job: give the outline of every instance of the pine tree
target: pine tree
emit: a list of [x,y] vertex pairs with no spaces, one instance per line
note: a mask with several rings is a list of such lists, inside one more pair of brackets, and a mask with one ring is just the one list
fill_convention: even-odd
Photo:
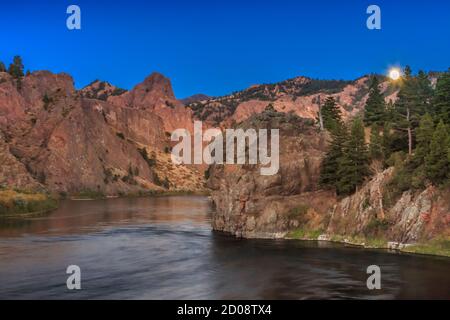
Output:
[[369,90],[369,96],[365,105],[364,119],[364,123],[368,126],[374,123],[382,124],[384,119],[385,115],[386,108],[384,98],[380,90],[379,86],[379,82],[376,76],[372,76],[370,85]]
[[13,59],[13,63],[10,64],[8,72],[16,81],[17,87],[19,90],[21,87],[21,81],[24,75],[24,68],[21,57],[16,55]]
[[430,144],[432,140],[435,129],[433,119],[430,114],[426,113],[421,119],[419,126],[417,130],[416,139],[417,143],[413,159],[415,166],[418,167],[424,164],[426,156],[430,153]]
[[420,92],[426,91],[424,88],[420,89],[425,83],[419,83],[418,79],[412,76],[411,68],[407,66],[404,71],[404,75],[402,79],[403,83],[398,95],[398,99],[395,105],[395,128],[402,133],[402,132],[407,134],[402,139],[406,139],[408,144],[408,154],[412,156],[413,150],[413,135],[414,129],[418,126],[419,120],[421,115],[425,114],[426,110],[424,106],[423,96],[419,95]]
[[344,144],[347,139],[347,130],[344,124],[340,123],[331,132],[331,140],[329,148],[322,162],[321,166],[319,183],[324,187],[331,188],[336,188],[339,179],[338,174],[339,163],[343,155],[343,150]]
[[432,87],[431,82],[427,74],[420,69],[416,78],[416,88],[417,102],[416,111],[419,115],[423,115],[426,113],[430,112],[430,104],[434,93]]
[[331,131],[338,127],[341,124],[342,120],[342,114],[340,109],[337,105],[335,100],[334,97],[328,97],[325,102],[321,109],[321,113],[322,115],[324,128]]
[[383,147],[382,138],[380,135],[380,131],[378,125],[374,123],[371,128],[369,151],[370,158],[373,160],[379,160],[383,158]]
[[1,61],[0,62],[0,72],[6,72],[6,68],[4,63]]
[[435,108],[437,118],[443,120],[445,124],[450,125],[450,69],[439,77],[437,81],[434,95],[433,104]]
[[383,128],[381,141],[383,154],[385,159],[389,159],[389,158],[393,152],[391,145],[392,141],[391,133],[392,127],[391,123],[386,122]]
[[369,166],[369,157],[366,143],[365,142],[365,134],[362,119],[356,118],[352,123],[349,139],[345,142],[343,150],[343,156],[340,161],[338,173],[339,179],[337,186],[337,194],[347,195],[356,191],[358,186],[362,184],[364,181],[371,173]]
[[438,185],[446,181],[450,177],[449,172],[450,168],[449,155],[448,147],[450,143],[449,140],[448,128],[447,127],[441,119],[435,130],[431,141],[430,146],[429,154],[426,156],[425,161],[426,174],[429,180],[434,184]]

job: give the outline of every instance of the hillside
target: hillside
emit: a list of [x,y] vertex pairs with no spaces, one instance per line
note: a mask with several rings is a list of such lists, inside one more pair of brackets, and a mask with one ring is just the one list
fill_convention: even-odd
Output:
[[116,88],[101,82],[95,82],[78,92],[74,88],[72,78],[66,74],[53,74],[47,71],[36,71],[22,78],[20,88],[8,73],[0,73],[0,129],[2,133],[1,156],[4,160],[0,176],[2,186],[32,189],[44,188],[49,191],[65,195],[89,194],[96,195],[113,195],[180,190],[194,191],[203,190],[202,173],[194,168],[167,167],[167,155],[170,149],[170,143],[167,133],[177,126],[192,126],[191,114],[175,99],[168,79],[159,74],[154,74],[128,92],[118,92]]
[[[261,112],[271,103],[278,112],[293,112],[303,118],[316,118],[319,104],[324,101],[326,97],[331,96],[335,97],[346,118],[352,116],[362,111],[367,97],[369,76],[364,76],[354,81],[332,80],[318,80],[305,77],[299,77],[272,84],[254,85],[247,89],[230,94],[225,96],[202,101],[196,101],[186,105],[193,110],[195,118],[216,125],[222,123],[240,122],[246,119],[252,114]],[[386,101],[395,100],[398,89],[384,77],[379,76]]]

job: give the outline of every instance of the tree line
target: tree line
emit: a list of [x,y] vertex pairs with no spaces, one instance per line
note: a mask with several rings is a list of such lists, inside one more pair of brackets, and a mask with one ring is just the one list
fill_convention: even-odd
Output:
[[[24,76],[24,67],[21,56],[14,56],[12,63],[10,63],[8,70],[5,65],[1,60],[0,63],[0,72],[8,72],[13,78],[16,82],[17,87],[19,90],[21,89],[22,79]],[[27,74],[29,73],[28,71]]]
[[[331,137],[330,146],[322,163],[320,182],[323,187],[335,189],[338,195],[348,195],[354,193],[363,182],[373,174],[372,168],[377,164],[383,167],[395,166],[395,174],[391,184],[399,192],[410,189],[419,189],[431,184],[438,186],[450,184],[450,70],[439,75],[435,84],[432,84],[427,74],[422,71],[413,76],[410,67],[406,67],[401,78],[397,82],[399,89],[397,101],[386,103],[377,76],[372,76],[370,80],[369,93],[362,116],[356,117],[348,124],[343,121],[341,111],[333,97],[328,97],[319,110],[320,125],[329,132]],[[370,128],[370,143],[366,143],[365,128]]]

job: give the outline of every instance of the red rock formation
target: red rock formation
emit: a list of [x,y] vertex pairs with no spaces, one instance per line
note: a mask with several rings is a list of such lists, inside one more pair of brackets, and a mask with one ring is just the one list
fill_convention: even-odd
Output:
[[[294,115],[269,111],[252,116],[241,124],[241,128],[280,128],[280,167],[277,174],[269,176],[260,175],[260,165],[214,165],[210,170],[210,178],[207,185],[212,189],[212,198],[217,209],[212,218],[213,229],[228,232],[240,237],[262,238],[283,237],[288,230],[298,226],[297,218],[289,216],[289,210],[302,202],[311,206],[326,207],[333,202],[333,197],[324,192],[316,193],[318,189],[318,181],[321,161],[326,148],[326,136],[319,133],[309,120],[299,118]],[[331,199],[330,203],[323,199]]]
[[[255,85],[245,90],[226,96],[203,101],[194,101],[188,106],[194,110],[196,118],[204,120],[214,125],[222,123],[241,122],[254,114],[262,112],[271,103],[278,112],[292,112],[301,117],[314,119],[317,115],[320,100],[322,102],[329,96],[333,96],[341,108],[344,118],[348,118],[363,110],[368,94],[369,77],[365,76],[353,81],[329,81],[315,80],[303,77],[298,77],[275,84],[265,85]],[[391,88],[388,80],[381,83],[381,89],[386,95],[385,99],[395,101],[397,90]]]
[[[23,78],[21,90],[17,89],[14,80],[6,73],[0,73],[0,128],[5,136],[1,153],[5,163],[18,176],[13,182],[5,169],[0,175],[0,183],[38,188],[43,185],[51,191],[74,193],[89,191],[114,194],[164,189],[160,186],[165,176],[157,176],[152,164],[142,154],[143,148],[161,153],[169,147],[167,132],[178,126],[192,128],[191,112],[175,99],[169,81],[161,75],[157,74],[152,75],[130,92],[114,97],[112,87],[105,86],[109,102],[84,97],[90,93],[99,93],[98,89],[103,86],[96,82],[78,93],[74,88],[72,78],[65,74],[55,74],[45,71],[37,71]],[[167,182],[165,187],[177,188],[177,181]],[[186,169],[188,175],[201,175],[195,170]],[[177,178],[175,173],[170,175],[172,179]],[[178,185],[183,186],[182,180]],[[196,187],[201,188],[197,182]]]
[[176,129],[181,128],[185,128],[192,132],[193,128],[192,111],[175,98],[169,79],[158,73],[153,73],[141,83],[137,85],[131,90],[119,96],[110,96],[107,101],[116,106],[125,106],[131,108],[151,111],[162,118],[166,132],[171,132]]

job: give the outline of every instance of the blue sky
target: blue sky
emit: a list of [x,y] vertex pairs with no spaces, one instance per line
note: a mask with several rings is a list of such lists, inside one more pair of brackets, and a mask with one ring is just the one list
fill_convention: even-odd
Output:
[[[254,1],[174,0],[156,1],[110,0],[86,1],[82,0],[26,1],[17,0],[0,3],[0,60],[8,64],[16,53],[23,57],[26,68],[33,70],[47,69],[56,72],[66,72],[72,75],[78,89],[95,79],[105,80],[129,90],[153,71],[161,72],[171,79],[176,96],[180,98],[197,93],[221,95],[259,83],[270,83],[301,75],[325,79],[353,79],[368,73],[383,73],[392,65],[411,65],[414,70],[446,70],[450,65],[450,2],[439,0],[415,1],[398,0],[392,1],[336,1],[266,0]],[[66,28],[66,7],[71,4],[80,5],[82,16],[82,30],[70,31]],[[382,30],[368,30],[366,26],[366,9],[371,3],[381,7]]]

